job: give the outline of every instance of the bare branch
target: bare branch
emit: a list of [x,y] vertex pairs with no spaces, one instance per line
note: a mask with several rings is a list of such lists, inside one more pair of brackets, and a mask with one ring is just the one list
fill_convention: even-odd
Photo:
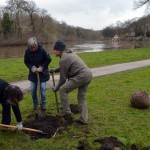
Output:
[[150,0],[140,0],[135,4],[137,5],[136,8],[140,8],[141,7],[147,3],[150,2]]

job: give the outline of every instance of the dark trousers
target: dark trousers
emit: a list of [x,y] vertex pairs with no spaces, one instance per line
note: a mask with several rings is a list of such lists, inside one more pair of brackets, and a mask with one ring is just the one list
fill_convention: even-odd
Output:
[[2,122],[0,123],[4,124],[8,124],[9,125],[11,121],[11,105],[7,103],[8,104],[4,103],[6,104],[2,104]]

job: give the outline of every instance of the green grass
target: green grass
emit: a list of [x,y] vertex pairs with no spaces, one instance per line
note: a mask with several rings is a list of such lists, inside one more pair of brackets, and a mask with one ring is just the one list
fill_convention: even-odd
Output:
[[[150,59],[150,47],[144,47],[144,48],[125,50],[111,50],[98,52],[82,53],[78,53],[78,54],[85,62],[90,68],[114,64],[128,62],[142,60],[146,59]],[[13,58],[9,59],[0,59],[0,72],[1,78],[6,80],[10,82],[15,81],[22,80],[26,80],[28,75],[28,70],[26,66],[24,64],[23,58]],[[49,68],[53,68],[58,67],[59,58],[52,55],[52,61],[49,66]]]
[[150,47],[146,47],[142,48],[135,49],[121,50],[108,50],[99,52],[89,53],[79,53],[79,55],[86,63],[90,68],[92,67],[96,67],[108,65],[120,63],[130,62],[135,61],[141,60],[148,59],[150,58]]
[[[14,144],[17,150],[26,150],[27,148],[33,150],[41,149],[44,150],[50,149],[51,150],[59,149],[64,150],[69,149],[76,150],[79,140],[85,140],[89,145],[89,149],[94,150],[101,146],[94,142],[95,139],[105,137],[114,136],[118,138],[119,140],[125,144],[127,150],[131,150],[130,149],[131,144],[136,144],[140,148],[150,146],[150,133],[149,129],[150,119],[150,109],[144,110],[140,110],[130,107],[130,99],[131,95],[136,89],[141,89],[150,94],[150,79],[149,77],[150,71],[149,67],[145,67],[147,68],[133,70],[97,78],[93,79],[90,85],[86,96],[88,105],[89,115],[89,125],[85,126],[78,125],[74,123],[65,131],[60,135],[57,134],[55,138],[49,139],[40,139],[36,141],[31,141],[29,136],[19,131],[15,133],[9,132],[0,132],[0,145],[2,149],[9,150],[14,149]],[[33,114],[32,110],[32,105],[31,98],[30,94],[25,94],[23,101],[20,102],[20,107],[24,121],[29,114]],[[47,105],[48,109],[47,112],[53,115],[57,114],[56,113],[56,108],[54,94],[49,88],[47,94]],[[76,90],[69,94],[70,99],[70,103],[77,104],[76,96],[77,92]],[[16,125],[16,121],[12,112],[12,124]],[[78,114],[73,117],[78,118]]]
[[[88,105],[89,117],[89,122],[87,126],[83,126],[73,123],[68,129],[61,134],[57,134],[55,138],[47,139],[41,139],[34,141],[30,140],[30,136],[25,134],[21,131],[11,132],[4,132],[0,131],[0,145],[1,149],[10,150],[16,149],[17,150],[27,150],[25,149],[34,150],[40,149],[45,150],[76,150],[79,141],[82,140],[88,143],[88,150],[95,150],[99,148],[100,144],[94,142],[95,139],[105,137],[114,136],[118,138],[119,140],[125,144],[126,150],[130,150],[131,144],[136,144],[140,150],[144,147],[150,146],[150,133],[149,129],[150,119],[150,109],[142,110],[135,109],[130,106],[130,99],[131,95],[135,90],[140,89],[145,90],[149,95],[150,91],[150,71],[149,67],[142,68],[133,70],[105,76],[96,78],[93,79],[90,85],[86,95]],[[99,66],[123,62],[134,61],[138,60],[149,59],[150,52],[149,48],[143,48],[143,49],[116,51],[110,51],[94,53],[87,53],[79,54],[86,62],[90,67]],[[27,68],[26,71],[23,63],[23,59],[5,59],[1,60],[0,65],[8,64],[3,68],[3,72],[1,71],[0,74],[4,74],[3,78],[13,81],[17,79],[18,71],[22,72],[26,72],[22,78],[26,79],[27,75]],[[26,120],[29,114],[33,114],[32,107],[31,97],[30,93],[24,95],[24,99],[20,103],[20,107],[23,119]],[[56,107],[54,94],[51,89],[47,89],[47,113],[50,113],[52,115],[56,115]],[[71,104],[77,104],[76,96],[77,92],[76,90],[69,94]],[[54,58],[50,66],[55,67],[57,62],[58,62],[58,58]],[[12,125],[17,125],[13,112],[12,115]],[[78,114],[73,117],[78,118],[79,116]],[[17,65],[16,68],[13,66]],[[2,68],[0,66],[0,71]],[[15,72],[14,74],[11,72]]]

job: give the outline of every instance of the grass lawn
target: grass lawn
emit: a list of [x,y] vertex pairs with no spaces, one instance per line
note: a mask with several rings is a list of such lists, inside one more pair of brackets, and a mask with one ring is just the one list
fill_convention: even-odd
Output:
[[[111,50],[98,52],[82,53],[78,53],[78,54],[86,63],[90,68],[95,67],[104,66],[113,64],[129,62],[147,59],[150,59],[150,47],[145,47],[143,48],[134,49],[126,50]],[[26,80],[28,75],[28,70],[26,66],[24,65],[23,58],[13,58],[9,59],[0,59],[0,74],[1,78],[5,80],[10,82],[15,81],[22,80]],[[58,67],[59,58],[54,56],[50,56],[52,57],[52,61],[49,66],[49,68],[53,68]]]
[[[133,92],[138,89],[144,90],[148,93],[150,93],[150,76],[149,78],[150,72],[149,66],[145,68],[128,71],[106,76],[93,79],[90,85],[86,96],[87,98],[89,114],[89,125],[85,126],[78,125],[74,123],[65,131],[61,134],[56,134],[55,138],[47,139],[41,139],[34,141],[30,140],[30,137],[22,132],[17,131],[16,133],[12,132],[4,132],[0,131],[0,144],[1,148],[7,150],[11,150],[15,148],[17,150],[27,150],[25,149],[35,150],[39,149],[46,150],[63,150],[70,149],[74,150],[77,149],[78,142],[81,140],[88,144],[88,149],[95,150],[99,148],[100,144],[94,142],[95,139],[105,137],[114,136],[118,138],[125,146],[126,150],[130,150],[131,144],[136,144],[140,148],[150,146],[150,133],[149,129],[150,119],[150,109],[142,110],[135,109],[130,106],[130,97]],[[32,106],[30,94],[25,94],[23,101],[20,102],[20,107],[24,121],[29,114],[33,114],[32,110]],[[54,94],[50,88],[47,92],[47,113],[54,115],[56,114],[56,108]],[[77,104],[76,97],[76,90],[69,94],[70,99],[70,103]],[[12,124],[16,126],[16,121],[12,113]],[[73,117],[77,118],[78,114]]]
[[[96,78],[93,79],[89,87],[88,91],[86,95],[88,106],[89,116],[89,120],[88,125],[84,126],[74,123],[66,130],[61,134],[57,134],[54,138],[48,139],[30,140],[30,136],[20,131],[13,132],[11,131],[3,132],[5,131],[0,131],[0,145],[1,149],[8,150],[14,150],[12,149],[21,150],[40,150],[76,150],[78,145],[79,141],[84,141],[87,145],[87,150],[95,150],[100,149],[100,144],[93,141],[99,138],[113,136],[118,138],[125,146],[125,150],[130,150],[133,143],[141,150],[142,148],[150,146],[150,133],[149,129],[150,119],[150,109],[143,110],[135,109],[130,106],[130,99],[131,95],[135,90],[140,89],[145,90],[149,95],[150,91],[150,71],[149,67],[142,68],[123,72],[105,76]],[[86,62],[90,67],[102,66],[105,65],[139,60],[150,59],[150,48],[144,48],[142,49],[131,50],[113,51],[109,51],[93,53],[87,53],[79,54]],[[17,79],[27,79],[27,70],[23,63],[23,59],[22,58],[18,59],[6,59],[0,60],[0,74],[2,74],[1,79],[7,79],[10,81],[14,81]],[[20,107],[22,114],[23,120],[26,120],[29,114],[33,114],[32,107],[31,97],[30,93],[24,95],[24,99],[20,103]],[[54,94],[51,89],[47,89],[47,113],[56,116],[56,107]],[[71,104],[77,104],[76,96],[77,92],[76,90],[69,94]],[[57,58],[53,58],[54,61],[52,62],[51,67],[55,67],[58,60]],[[17,124],[12,112],[12,126]],[[74,118],[78,118],[80,115],[74,115]],[[2,66],[7,63],[6,67]],[[118,150],[117,148],[114,150]]]

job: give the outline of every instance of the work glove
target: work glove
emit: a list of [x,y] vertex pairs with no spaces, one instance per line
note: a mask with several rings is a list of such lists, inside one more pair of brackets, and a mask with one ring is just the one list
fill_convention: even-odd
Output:
[[43,67],[39,66],[37,69],[37,72],[42,72],[43,71]]
[[53,87],[52,86],[52,91],[55,92],[57,92],[59,90],[55,87],[57,86]]
[[37,68],[34,66],[32,66],[31,70],[33,73],[37,72]]
[[23,130],[23,126],[22,121],[20,122],[18,122],[17,126],[18,130]]
[[50,73],[54,73],[55,71],[55,73],[60,72],[60,68],[52,68],[50,71]]
[[50,70],[50,73],[54,73],[55,71],[54,67],[53,69]]

